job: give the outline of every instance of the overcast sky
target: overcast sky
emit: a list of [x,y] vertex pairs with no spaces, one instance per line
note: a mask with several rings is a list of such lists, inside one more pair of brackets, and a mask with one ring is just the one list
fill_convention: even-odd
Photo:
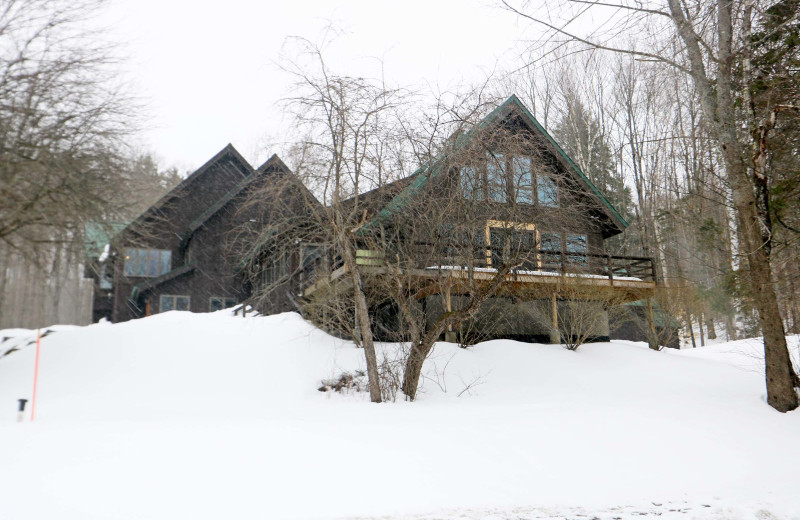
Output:
[[402,86],[437,85],[441,90],[479,81],[497,67],[505,68],[518,59],[517,41],[529,27],[521,25],[512,15],[497,8],[491,0],[466,0],[340,1],[308,0],[293,2],[238,0],[214,1],[138,0],[113,0],[107,16],[114,40],[123,41],[129,58],[126,65],[136,89],[149,108],[149,128],[143,137],[143,147],[154,152],[163,166],[176,165],[182,170],[197,168],[230,141],[253,164],[278,151],[288,121],[283,120],[278,102],[287,95],[291,80],[279,67],[281,52],[290,36],[302,36],[318,42],[330,20],[343,32],[330,49],[327,59],[337,73],[377,76],[380,70],[378,58],[382,58],[387,76]]

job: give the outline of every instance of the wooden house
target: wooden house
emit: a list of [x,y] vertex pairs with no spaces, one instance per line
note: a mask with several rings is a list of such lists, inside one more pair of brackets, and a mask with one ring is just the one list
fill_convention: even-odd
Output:
[[[446,333],[447,339],[468,342],[497,337],[530,341],[557,341],[577,330],[591,340],[609,339],[608,308],[613,305],[651,298],[658,282],[651,258],[607,255],[603,241],[624,231],[628,223],[520,102],[513,95],[474,126],[453,136],[437,156],[409,177],[351,199],[344,204],[359,222],[345,224],[357,230],[356,264],[363,281],[378,339],[399,339],[404,333],[399,310],[400,299],[429,328],[441,315],[464,307],[482,290],[492,293],[469,318]],[[326,209],[275,155],[255,171],[230,144],[115,236],[104,268],[110,279],[105,290],[111,321],[122,321],[168,310],[213,311],[241,303],[250,304],[265,314],[295,309],[337,333],[352,328],[352,281],[327,228],[318,225]],[[335,307],[345,312],[335,320],[326,320],[324,314]]]
[[[495,338],[510,338],[531,341],[559,341],[565,330],[583,328],[589,339],[608,340],[608,306],[650,298],[657,284],[652,258],[614,256],[607,253],[603,241],[624,231],[628,223],[514,95],[471,128],[452,137],[442,152],[404,181],[363,195],[355,200],[371,218],[359,231],[358,267],[363,279],[379,337],[389,340],[402,334],[397,304],[388,294],[401,277],[401,286],[429,327],[443,314],[466,306],[476,293],[491,285],[492,295],[469,320],[447,334],[448,339],[471,341]],[[345,298],[352,285],[345,266],[333,256],[325,274],[296,288],[298,297],[310,306],[319,301]],[[579,315],[593,316],[580,325]]]
[[257,236],[262,223],[259,219],[260,210],[246,205],[250,191],[290,171],[275,154],[258,169],[253,169],[232,145],[228,145],[114,236],[110,249],[98,271],[105,274],[98,279],[95,301],[95,319],[103,317],[118,322],[171,310],[207,312],[231,307],[246,300],[250,295],[250,287],[241,270],[242,257],[247,242]]

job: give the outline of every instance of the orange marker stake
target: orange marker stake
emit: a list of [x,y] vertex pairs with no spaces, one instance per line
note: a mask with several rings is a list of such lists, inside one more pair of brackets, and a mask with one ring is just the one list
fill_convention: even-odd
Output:
[[33,422],[35,417],[36,398],[37,392],[38,373],[40,352],[41,332],[40,328],[37,331],[36,353],[35,358],[35,364],[34,379],[33,392],[31,406],[31,422]]

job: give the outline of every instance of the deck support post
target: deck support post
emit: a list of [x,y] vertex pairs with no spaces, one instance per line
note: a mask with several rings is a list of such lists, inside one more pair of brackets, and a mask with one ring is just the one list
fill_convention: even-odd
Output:
[[561,344],[561,339],[558,324],[557,296],[556,292],[553,292],[551,298],[551,303],[552,311],[551,309],[552,321],[550,335],[550,344]]
[[[452,307],[451,288],[449,284],[445,288],[445,296],[444,301],[446,314],[452,312]],[[452,325],[448,325],[448,329],[445,333],[445,341],[453,343],[457,343],[457,336],[453,329]]]
[[647,315],[648,319],[649,329],[648,339],[649,347],[654,350],[659,350],[658,340],[655,327],[653,307],[653,298],[648,296],[647,301]]

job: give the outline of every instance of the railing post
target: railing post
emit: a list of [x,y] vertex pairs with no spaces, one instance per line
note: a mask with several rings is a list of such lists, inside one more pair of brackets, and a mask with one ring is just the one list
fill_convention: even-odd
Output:
[[657,277],[656,269],[655,267],[655,263],[651,257],[650,259],[651,273],[653,281],[653,283],[657,285],[658,282]]
[[607,254],[607,267],[610,284],[612,287],[614,282],[613,277],[612,258],[610,254]]

